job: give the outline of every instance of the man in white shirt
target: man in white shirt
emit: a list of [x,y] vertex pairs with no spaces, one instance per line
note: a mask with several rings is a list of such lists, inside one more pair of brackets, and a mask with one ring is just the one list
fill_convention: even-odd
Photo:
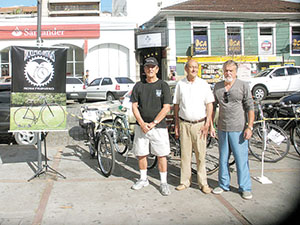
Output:
[[181,168],[180,185],[176,187],[176,190],[180,191],[189,187],[191,183],[191,161],[192,151],[194,148],[197,164],[197,175],[199,187],[202,191],[202,192],[207,194],[211,192],[211,190],[208,185],[207,180],[205,161],[206,147],[206,140],[212,116],[214,97],[208,83],[197,76],[199,66],[197,61],[190,59],[185,66],[185,70],[187,73],[187,77],[178,82],[176,86],[173,103],[174,103],[175,125],[175,136],[180,137],[181,147]]

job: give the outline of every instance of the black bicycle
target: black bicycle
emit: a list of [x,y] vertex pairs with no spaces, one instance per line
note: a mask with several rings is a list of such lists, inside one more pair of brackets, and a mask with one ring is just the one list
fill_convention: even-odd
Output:
[[273,123],[279,126],[284,130],[289,132],[291,141],[297,153],[300,155],[300,123],[299,119],[300,109],[300,104],[286,104],[282,102],[280,103],[270,104],[264,105],[263,110],[266,117],[275,118],[292,118],[294,119],[275,120],[267,121]]
[[[28,128],[32,127],[32,124],[36,124],[39,120],[40,117],[42,122],[42,123],[48,127],[55,128],[55,127],[59,127],[65,120],[66,115],[65,111],[62,106],[56,103],[48,103],[48,102],[46,98],[47,97],[41,96],[37,99],[41,99],[43,101],[42,105],[36,106],[35,105],[35,100],[31,99],[27,101],[30,103],[30,106],[24,106],[17,109],[14,113],[13,117],[15,124],[19,127],[24,128]],[[38,111],[38,115],[35,114],[34,111]]]
[[286,132],[282,128],[277,125],[273,123],[267,122],[269,120],[266,120],[262,106],[261,102],[257,103],[259,115],[258,113],[258,120],[255,124],[253,129],[252,136],[249,141],[249,150],[256,159],[262,160],[262,153],[264,149],[264,162],[276,162],[284,158],[288,154],[290,147],[290,141],[288,136]]

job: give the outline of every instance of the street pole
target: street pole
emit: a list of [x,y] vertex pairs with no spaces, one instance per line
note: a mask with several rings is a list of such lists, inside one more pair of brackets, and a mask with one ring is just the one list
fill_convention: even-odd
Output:
[[42,15],[41,10],[42,4],[42,0],[37,0],[37,46],[40,46],[42,44],[41,33],[41,19]]
[[[37,46],[40,47],[42,43],[41,34],[41,6],[42,0],[37,0],[37,7],[38,11],[37,20]],[[41,141],[41,131],[39,131],[38,134],[37,146],[38,148],[38,171],[41,171],[42,169],[42,158]]]

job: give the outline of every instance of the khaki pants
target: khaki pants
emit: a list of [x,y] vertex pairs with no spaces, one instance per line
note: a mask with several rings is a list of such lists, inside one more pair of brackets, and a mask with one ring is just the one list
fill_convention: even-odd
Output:
[[200,139],[200,128],[204,125],[205,121],[195,124],[190,123],[182,121],[180,121],[180,131],[181,153],[181,170],[180,183],[188,187],[190,186],[191,182],[191,163],[192,151],[194,150],[196,158],[197,166],[197,176],[199,187],[202,188],[202,186],[209,185],[207,184],[206,165],[205,161],[206,147],[206,140]]

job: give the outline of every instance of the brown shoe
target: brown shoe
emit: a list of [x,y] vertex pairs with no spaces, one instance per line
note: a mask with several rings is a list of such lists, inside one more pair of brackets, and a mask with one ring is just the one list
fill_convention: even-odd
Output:
[[203,186],[202,185],[201,191],[206,194],[212,193],[211,192],[211,188],[207,185]]
[[181,191],[187,189],[187,187],[185,185],[181,184],[179,185],[175,188],[177,191]]

